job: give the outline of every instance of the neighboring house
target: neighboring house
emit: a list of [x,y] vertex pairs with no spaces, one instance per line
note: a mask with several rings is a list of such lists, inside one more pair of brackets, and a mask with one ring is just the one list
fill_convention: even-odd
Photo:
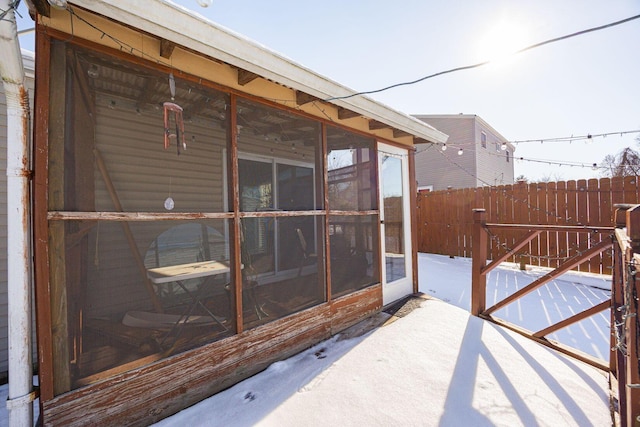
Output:
[[[7,176],[6,172],[7,162],[7,114],[6,101],[3,84],[0,83],[0,383],[6,382],[8,375],[8,318],[7,295]],[[22,50],[22,57],[26,78],[26,86],[29,91],[30,105],[33,108],[34,70],[34,53],[24,50]],[[35,342],[35,328],[34,330],[34,344]],[[37,360],[34,356],[33,360]]]
[[[433,145],[418,150],[416,157],[416,177],[419,190],[427,190],[436,191],[451,188],[467,188],[514,184],[514,161],[513,154],[516,148],[479,116],[466,114],[456,115],[413,115],[418,119],[422,120],[450,136],[446,143],[447,149],[443,152],[442,145],[438,146]],[[462,155],[458,155],[459,149],[463,150]]]
[[36,70],[38,78],[34,124],[34,249],[41,413],[44,425],[146,425],[170,415],[348,327],[417,290],[414,151],[418,146],[443,143],[447,136],[425,123],[374,101],[340,85],[172,3],[161,0],[139,2],[69,1],[70,10],[50,9],[46,0],[29,0],[36,17]]

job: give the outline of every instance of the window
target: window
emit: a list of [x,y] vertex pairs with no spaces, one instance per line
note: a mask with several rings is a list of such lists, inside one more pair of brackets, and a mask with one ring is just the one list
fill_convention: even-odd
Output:
[[331,267],[331,289],[332,297],[337,297],[379,282],[378,255],[378,215],[370,212],[377,209],[378,205],[376,194],[376,173],[377,165],[374,140],[333,127],[327,127],[327,159],[329,194],[329,206],[331,213],[329,224]]
[[[54,298],[51,334],[58,344],[53,348],[55,393],[59,394],[95,381],[95,375],[105,371],[114,373],[136,363],[143,364],[227,337],[236,332],[235,317],[228,286],[234,279],[230,264],[233,257],[230,233],[233,215],[228,212],[223,182],[227,179],[228,115],[229,95],[176,77],[175,103],[183,107],[186,148],[180,143],[182,138],[178,116],[170,115],[170,147],[164,148],[165,127],[162,104],[170,99],[167,74],[60,42],[52,44],[51,57],[56,60],[49,75],[52,91],[50,100],[51,108],[64,122],[50,127],[48,181],[49,210],[62,213],[60,218],[49,223],[49,251],[57,255],[52,259],[48,285]],[[188,213],[205,213],[207,218],[189,219]],[[65,217],[64,212],[73,211],[76,217]]]
[[487,144],[487,137],[486,133],[482,131],[481,134],[481,144],[482,148],[486,148]]
[[324,198],[322,173],[320,124],[312,120],[250,101],[238,100],[238,123],[240,130],[237,137],[239,154],[238,171],[241,219],[241,253],[243,268],[243,293],[253,295],[254,301],[247,300],[243,316],[245,329],[263,324],[326,301],[324,251]]
[[505,154],[506,162],[509,163],[510,161],[510,154],[509,150],[505,150]]

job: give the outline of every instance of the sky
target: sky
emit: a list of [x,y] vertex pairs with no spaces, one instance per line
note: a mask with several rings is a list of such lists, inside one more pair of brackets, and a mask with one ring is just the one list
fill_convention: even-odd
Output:
[[[196,0],[175,0],[180,4],[293,60],[356,91],[367,91],[417,79],[434,73],[491,59],[501,49],[515,50],[536,43],[640,14],[640,2],[636,0],[540,0],[533,2],[502,0],[464,0],[453,2],[445,0],[398,0],[393,2],[377,0],[328,0],[310,3],[293,0],[216,0],[207,8],[201,8]],[[407,114],[478,114],[509,141],[538,140],[516,145],[515,176],[523,175],[531,181],[583,179],[601,176],[601,171],[591,169],[593,163],[600,164],[606,155],[618,153],[624,146],[640,150],[639,133],[620,135],[623,131],[640,130],[640,54],[640,23],[640,19],[621,25],[540,47],[484,67],[453,73],[372,95],[374,99]],[[540,139],[616,133],[585,141],[539,143]],[[32,35],[21,36],[23,47],[32,47]],[[19,20],[20,30],[34,25],[30,19]],[[568,163],[580,163],[586,167],[571,167]],[[23,2],[19,10],[28,18]],[[543,161],[566,163],[560,166]]]
[[[471,259],[419,253],[419,290],[436,298],[423,302],[407,315],[367,333],[366,325],[379,325],[387,319],[384,313],[292,357],[272,364],[266,370],[158,423],[155,427],[270,426],[385,426],[390,425],[456,427],[462,425],[485,426],[611,426],[606,373],[540,345],[515,333],[470,315]],[[495,312],[496,316],[531,330],[535,330],[596,304],[610,296],[610,277],[570,271],[519,301],[507,306],[510,310]],[[595,356],[608,356],[609,338],[608,312],[603,312],[562,330],[550,337]],[[488,304],[544,275],[549,270],[535,266],[521,272],[514,264],[504,263],[489,273],[487,280]],[[0,427],[8,426],[6,407],[0,404]],[[7,385],[0,387],[0,401],[7,396]]]

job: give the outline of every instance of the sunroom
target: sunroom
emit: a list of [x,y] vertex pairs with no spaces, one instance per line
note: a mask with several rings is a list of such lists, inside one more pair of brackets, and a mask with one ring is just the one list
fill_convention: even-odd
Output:
[[412,158],[417,143],[443,143],[447,136],[421,122],[362,96],[341,98],[355,93],[165,0],[115,5],[99,1],[71,1],[65,10],[49,9],[47,1],[31,1],[37,25],[36,54],[36,107],[34,145],[34,223],[41,402],[44,424],[145,424],[161,419],[357,322],[415,290],[416,276],[413,225],[415,184]]

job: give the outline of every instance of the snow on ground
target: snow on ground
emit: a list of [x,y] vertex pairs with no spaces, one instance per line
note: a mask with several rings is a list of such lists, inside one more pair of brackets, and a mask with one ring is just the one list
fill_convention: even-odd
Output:
[[[569,272],[492,314],[495,317],[503,319],[534,332],[556,323],[610,298],[611,276],[573,272]],[[429,254],[419,254],[419,283],[420,291],[436,297],[466,310],[470,311],[471,275],[471,259]],[[608,360],[610,344],[610,311],[606,310],[550,335],[547,337],[604,360]],[[504,263],[490,272],[487,278],[487,308],[549,272],[548,268],[528,266],[527,271],[522,271],[514,264]]]
[[[606,373],[567,357],[507,330],[468,314],[471,260],[420,253],[420,290],[443,300],[428,300],[408,315],[362,336],[344,339],[339,335],[286,360],[275,363],[264,371],[198,404],[160,422],[156,426],[308,426],[384,426],[391,425],[424,426],[611,426]],[[497,312],[498,316],[531,329],[608,297],[607,277],[570,273],[537,292],[538,298],[529,298]],[[489,275],[487,303],[530,282],[545,272],[542,268],[523,272],[508,266],[501,266]],[[595,353],[606,351],[607,346],[595,342],[608,334],[608,325],[602,330],[601,319],[596,319],[569,331],[563,338]],[[6,425],[6,409],[0,411],[0,425]],[[6,385],[0,392],[6,394]]]

